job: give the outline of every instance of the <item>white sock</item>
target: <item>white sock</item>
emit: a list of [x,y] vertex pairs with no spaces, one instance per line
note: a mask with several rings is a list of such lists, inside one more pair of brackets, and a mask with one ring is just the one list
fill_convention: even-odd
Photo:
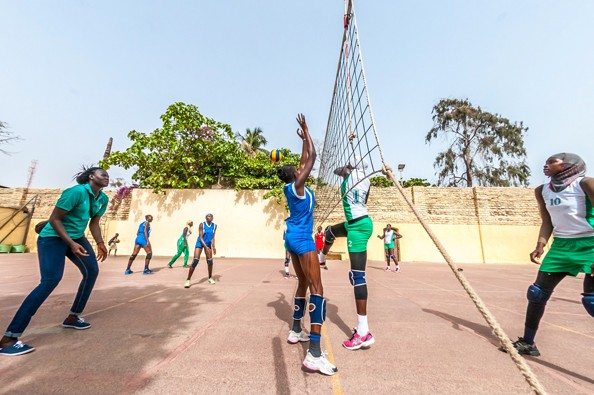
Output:
[[367,317],[366,315],[362,316],[357,314],[358,323],[357,332],[360,336],[364,336],[368,334],[369,332]]
[[289,268],[287,267],[285,267],[285,274],[287,274],[288,276],[289,272]]
[[321,251],[318,255],[320,264],[325,264],[326,262],[326,255],[322,252]]

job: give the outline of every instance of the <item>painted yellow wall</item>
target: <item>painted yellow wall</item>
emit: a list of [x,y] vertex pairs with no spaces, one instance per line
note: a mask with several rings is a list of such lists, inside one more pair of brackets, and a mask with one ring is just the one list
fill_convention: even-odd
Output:
[[[263,198],[265,191],[201,190],[167,190],[165,194],[155,194],[151,191],[135,189],[130,199],[123,202],[117,211],[108,211],[103,221],[106,241],[116,233],[120,234],[119,255],[131,254],[138,226],[148,213],[154,216],[151,238],[154,256],[172,256],[176,250],[176,242],[188,220],[194,220],[193,234],[190,238],[190,248],[194,247],[198,232],[198,225],[210,211],[214,216],[214,221],[218,226],[216,241],[218,257],[274,258],[283,259],[284,251],[282,236],[285,218],[289,215],[282,206]],[[425,188],[413,187],[405,190],[454,261],[458,263],[529,263],[528,256],[536,242],[540,221],[533,190],[524,188]],[[374,222],[374,233],[368,244],[368,257],[372,260],[384,260],[383,241],[376,237],[388,222],[405,236],[400,241],[402,261],[445,262],[423,228],[394,188],[372,188],[369,204],[370,214]],[[41,204],[37,207],[27,239],[29,250],[35,252],[36,235],[33,231],[34,224],[48,218],[61,191],[57,189],[30,190],[30,195],[39,194]],[[21,190],[0,190],[0,205],[14,207],[22,197]],[[343,253],[343,258],[348,259],[345,239],[337,239],[331,251]],[[327,220],[331,224],[344,221],[342,210],[339,206]]]
[[189,241],[190,249],[194,248],[198,234],[198,224],[204,221],[206,213],[212,213],[217,226],[216,237],[217,257],[284,258],[283,235],[284,219],[288,216],[283,207],[263,198],[264,191],[202,190],[168,190],[166,194],[155,194],[148,190],[135,190],[130,207],[129,218],[125,221],[121,220],[109,221],[106,231],[105,239],[111,238],[116,232],[120,234],[119,254],[127,254],[132,252],[138,227],[144,220],[145,215],[150,214],[154,217],[150,239],[154,255],[170,256],[176,253],[176,243],[189,219],[195,221]]

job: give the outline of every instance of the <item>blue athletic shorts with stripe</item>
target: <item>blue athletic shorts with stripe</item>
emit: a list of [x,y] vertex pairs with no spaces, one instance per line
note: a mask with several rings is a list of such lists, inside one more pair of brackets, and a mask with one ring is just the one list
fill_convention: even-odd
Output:
[[145,238],[144,235],[138,235],[135,240],[135,244],[139,245],[142,247],[143,247],[147,246],[148,242]]
[[[196,248],[205,248],[199,238],[196,243],[195,249]],[[212,241],[207,241],[209,242],[205,242],[207,247],[210,248],[212,248]]]
[[298,255],[302,255],[312,251],[316,251],[316,248],[312,233],[287,233],[285,240],[286,248],[289,253]]

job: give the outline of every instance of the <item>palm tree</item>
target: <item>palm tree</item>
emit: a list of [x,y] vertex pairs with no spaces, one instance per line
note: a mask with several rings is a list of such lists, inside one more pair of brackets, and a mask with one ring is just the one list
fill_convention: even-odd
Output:
[[250,156],[260,152],[263,153],[268,154],[267,150],[262,147],[267,144],[267,140],[264,136],[261,128],[257,127],[253,131],[248,128],[243,136],[240,132],[236,133],[236,137],[240,142],[242,149]]

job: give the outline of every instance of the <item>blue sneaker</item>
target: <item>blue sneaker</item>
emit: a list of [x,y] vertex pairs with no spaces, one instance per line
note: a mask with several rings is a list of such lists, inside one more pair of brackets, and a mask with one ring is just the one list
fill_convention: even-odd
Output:
[[68,328],[72,328],[78,330],[83,330],[91,328],[91,324],[87,322],[82,318],[79,317],[75,322],[68,322],[65,320],[62,324],[63,327]]
[[8,347],[2,348],[0,348],[0,355],[11,356],[16,356],[24,354],[29,353],[35,350],[35,348],[24,343],[20,341],[18,341],[12,345]]
[[124,274],[127,275],[133,274],[133,271],[129,269],[127,270],[126,270]]
[[154,271],[150,269],[144,269],[143,274],[144,275],[150,274],[154,274]]

